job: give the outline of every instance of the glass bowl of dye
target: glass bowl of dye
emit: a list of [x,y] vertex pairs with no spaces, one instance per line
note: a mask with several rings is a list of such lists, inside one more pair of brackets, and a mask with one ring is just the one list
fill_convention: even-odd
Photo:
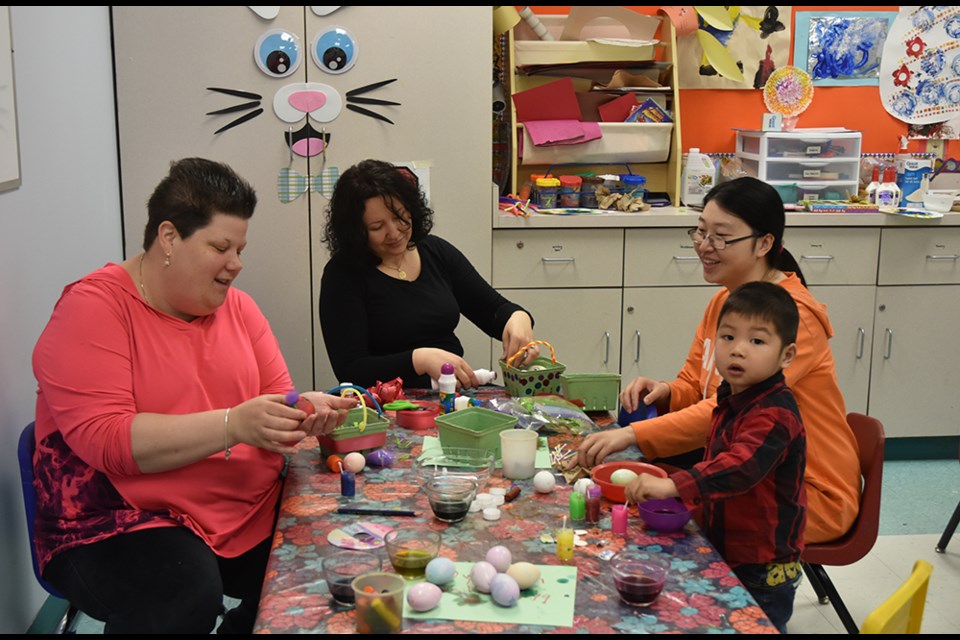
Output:
[[613,574],[614,584],[624,604],[634,607],[645,607],[651,605],[663,590],[669,564],[661,555],[651,552],[627,549],[618,553],[611,558],[610,565]]

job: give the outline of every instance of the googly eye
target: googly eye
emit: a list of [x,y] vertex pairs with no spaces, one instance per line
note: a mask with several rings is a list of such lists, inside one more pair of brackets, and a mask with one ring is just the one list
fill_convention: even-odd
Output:
[[280,78],[289,76],[295,72],[301,63],[301,49],[298,36],[288,31],[281,29],[275,29],[265,32],[257,41],[254,51],[255,60],[259,68],[266,74],[272,77]]
[[324,71],[331,74],[342,74],[354,66],[358,53],[358,44],[355,38],[346,28],[335,26],[327,29],[316,36],[311,47],[311,54],[315,63]]

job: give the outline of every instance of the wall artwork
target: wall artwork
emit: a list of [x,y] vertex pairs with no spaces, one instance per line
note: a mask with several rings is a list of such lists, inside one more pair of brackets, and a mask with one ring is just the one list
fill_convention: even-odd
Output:
[[[789,62],[791,29],[791,6],[742,6],[738,7],[670,7],[664,9],[678,27],[677,41],[679,89],[760,89],[774,70],[785,65]],[[689,12],[680,17],[674,9],[696,9],[696,29]]]
[[0,6],[0,191],[17,188],[20,184],[19,150],[13,70],[13,62],[12,35],[9,6]]
[[827,12],[797,11],[795,15],[794,65],[809,73],[815,85],[828,86],[879,85],[881,54],[896,12]]

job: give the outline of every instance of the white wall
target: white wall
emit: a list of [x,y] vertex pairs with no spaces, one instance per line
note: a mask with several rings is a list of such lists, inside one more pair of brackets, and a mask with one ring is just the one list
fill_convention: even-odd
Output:
[[14,7],[11,15],[18,117],[22,185],[14,191],[0,192],[0,434],[0,562],[0,633],[24,633],[46,597],[32,575],[15,446],[22,427],[33,418],[36,384],[32,373],[31,352],[64,285],[110,261],[122,260],[121,223],[109,9],[102,7]]

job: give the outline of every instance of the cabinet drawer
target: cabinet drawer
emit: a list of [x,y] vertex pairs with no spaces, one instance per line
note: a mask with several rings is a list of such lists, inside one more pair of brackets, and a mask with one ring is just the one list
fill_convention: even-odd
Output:
[[880,230],[875,228],[808,228],[788,227],[785,232],[784,244],[797,261],[809,285],[870,285],[875,284],[880,240]]
[[493,286],[499,288],[585,287],[622,286],[623,242],[623,231],[619,229],[598,230],[498,230],[493,232]]
[[878,284],[883,285],[916,284],[960,284],[960,228],[948,227],[917,229],[884,229],[882,233],[878,277]]
[[[825,134],[793,132],[747,132],[739,131],[737,153],[758,154],[767,158],[851,158],[859,160],[860,150],[860,133],[847,133]],[[767,144],[765,149],[763,144],[765,140]]]
[[685,228],[664,228],[626,230],[624,261],[624,281],[626,286],[704,286],[704,282],[701,264]]

